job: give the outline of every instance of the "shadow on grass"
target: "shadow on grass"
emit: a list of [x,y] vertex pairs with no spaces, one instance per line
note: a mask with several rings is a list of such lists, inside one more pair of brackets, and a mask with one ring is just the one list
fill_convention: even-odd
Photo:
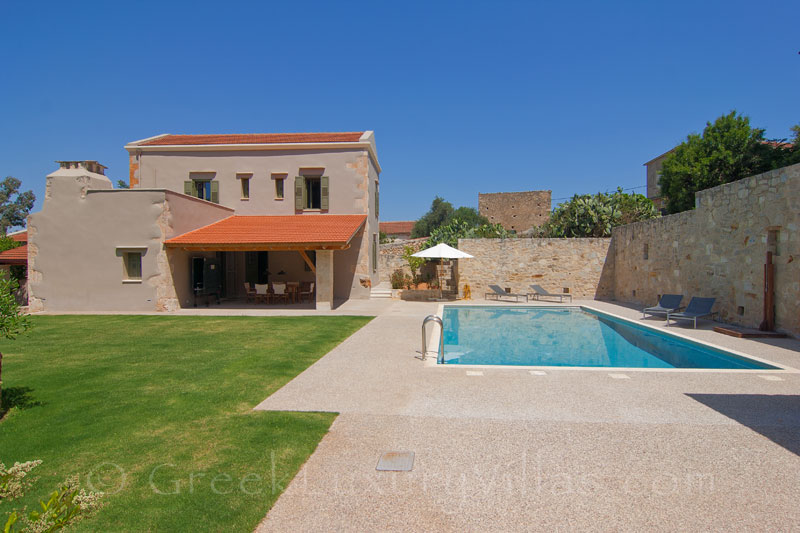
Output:
[[691,398],[742,424],[766,437],[796,455],[800,455],[800,395],[727,394],[686,394]]
[[43,405],[41,401],[35,399],[33,395],[33,389],[26,387],[3,387],[0,393],[0,420],[2,420],[10,409],[15,408],[22,410]]

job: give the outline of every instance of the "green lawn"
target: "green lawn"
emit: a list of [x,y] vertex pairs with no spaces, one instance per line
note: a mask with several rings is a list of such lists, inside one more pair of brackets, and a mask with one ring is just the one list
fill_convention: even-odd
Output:
[[14,405],[0,425],[0,460],[8,465],[16,461],[41,459],[44,463],[34,471],[40,477],[23,500],[0,504],[0,526],[12,507],[33,506],[68,475],[79,474],[82,486],[108,491],[105,506],[96,515],[78,524],[77,531],[252,531],[327,431],[335,416],[329,413],[252,412],[252,408],[369,321],[366,317],[189,317],[158,316],[34,316],[32,330],[16,340],[0,342],[3,357],[3,408]]

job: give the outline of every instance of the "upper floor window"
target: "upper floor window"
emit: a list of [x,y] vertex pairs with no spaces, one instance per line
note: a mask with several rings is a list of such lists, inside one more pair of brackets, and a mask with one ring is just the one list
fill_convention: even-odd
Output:
[[284,189],[285,179],[288,175],[284,173],[273,173],[272,178],[275,184],[275,199],[280,200],[284,199]]
[[192,179],[184,182],[184,194],[205,200],[215,203],[219,203],[219,181],[208,179]]
[[250,180],[252,176],[252,173],[237,173],[236,176],[239,181],[240,179],[241,195],[241,200],[248,200],[250,197]]
[[326,176],[313,177],[307,176],[297,176],[295,179],[295,210],[322,210],[324,211],[329,209],[329,178]]

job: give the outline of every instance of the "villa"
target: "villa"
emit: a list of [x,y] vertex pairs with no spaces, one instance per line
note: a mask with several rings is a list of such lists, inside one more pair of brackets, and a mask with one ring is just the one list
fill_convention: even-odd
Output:
[[362,132],[224,135],[162,135],[126,144],[130,160],[130,189],[115,189],[105,174],[105,167],[94,161],[60,161],[60,169],[48,175],[43,210],[28,217],[29,304],[31,311],[170,311],[222,298],[244,298],[248,286],[278,282],[312,283],[317,309],[331,308],[335,299],[368,298],[371,285],[378,280],[379,165],[373,131]]

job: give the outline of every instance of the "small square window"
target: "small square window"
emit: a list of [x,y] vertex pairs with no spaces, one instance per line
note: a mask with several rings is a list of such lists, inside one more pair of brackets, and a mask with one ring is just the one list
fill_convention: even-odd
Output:
[[124,275],[127,280],[142,280],[142,252],[126,252],[123,254],[124,266]]

